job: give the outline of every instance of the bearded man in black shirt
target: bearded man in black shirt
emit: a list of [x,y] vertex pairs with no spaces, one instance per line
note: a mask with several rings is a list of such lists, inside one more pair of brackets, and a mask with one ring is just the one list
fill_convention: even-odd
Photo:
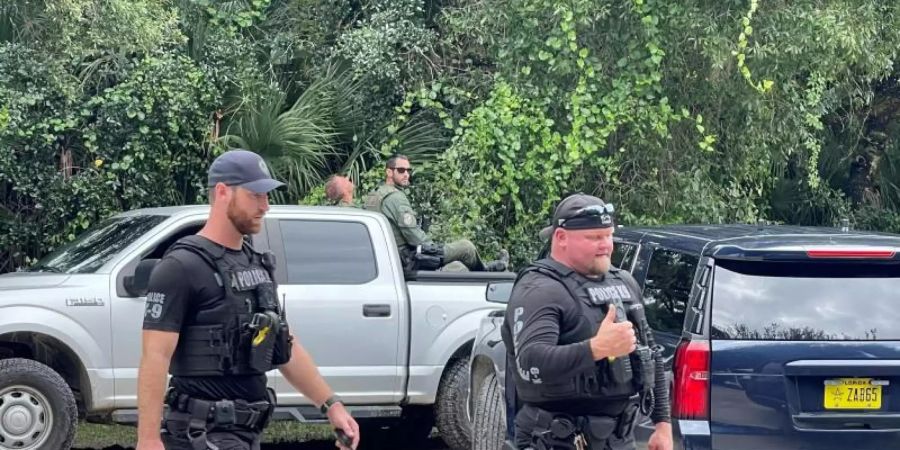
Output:
[[[258,233],[269,208],[268,192],[284,184],[271,178],[265,163],[259,155],[245,150],[233,150],[220,155],[210,167],[208,175],[211,209],[207,223],[196,235],[183,238],[174,244],[153,270],[149,282],[142,340],[142,355],[138,378],[138,399],[139,417],[137,450],[183,449],[188,450],[259,450],[261,432],[269,421],[275,406],[274,392],[267,388],[266,372],[277,367],[286,380],[319,407],[333,426],[352,438],[352,444],[335,443],[342,449],[355,449],[359,441],[359,427],[324,380],[310,356],[291,335],[277,298],[274,277],[274,261],[270,253],[259,253],[244,240],[244,236]],[[172,375],[168,390],[165,385],[167,372]],[[163,405],[170,406],[163,419]]]

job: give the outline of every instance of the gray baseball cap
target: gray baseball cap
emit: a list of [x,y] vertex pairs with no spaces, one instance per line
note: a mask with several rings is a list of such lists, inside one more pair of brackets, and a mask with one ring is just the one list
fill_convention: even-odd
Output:
[[542,229],[539,234],[542,241],[550,238],[555,228],[560,227],[567,229],[583,229],[608,228],[613,226],[613,218],[614,209],[613,205],[605,203],[597,197],[579,193],[568,196],[559,202],[554,212],[551,225]]
[[266,193],[285,184],[272,178],[269,169],[262,157],[256,153],[245,150],[230,150],[217,157],[210,166],[208,173],[208,186],[212,187],[219,183],[223,183],[229,186],[236,186],[244,188],[256,193]]

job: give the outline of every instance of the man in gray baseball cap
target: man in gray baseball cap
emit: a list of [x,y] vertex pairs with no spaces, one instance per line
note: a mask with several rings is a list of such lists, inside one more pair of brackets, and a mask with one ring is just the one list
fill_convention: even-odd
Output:
[[[268,192],[284,184],[272,178],[264,160],[257,154],[244,150],[233,150],[220,155],[210,166],[208,174],[210,213],[205,226],[195,235],[183,237],[173,244],[153,270],[149,281],[142,339],[143,352],[139,371],[138,404],[139,421],[137,450],[259,449],[263,431],[271,419],[276,403],[274,392],[267,387],[267,372],[277,368],[285,380],[316,405],[335,429],[341,430],[352,440],[351,444],[337,443],[339,449],[355,449],[359,442],[359,427],[321,375],[306,350],[293,338],[277,297],[274,255],[257,251],[245,237],[259,233],[269,206]],[[167,372],[172,376],[166,389]],[[164,404],[170,406],[164,416]]]

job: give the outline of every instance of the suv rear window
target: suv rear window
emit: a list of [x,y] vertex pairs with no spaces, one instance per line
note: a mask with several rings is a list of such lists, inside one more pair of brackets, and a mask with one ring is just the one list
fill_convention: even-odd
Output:
[[751,262],[719,261],[714,271],[711,336],[716,339],[800,341],[868,340],[900,340],[900,266],[896,263],[830,262]]

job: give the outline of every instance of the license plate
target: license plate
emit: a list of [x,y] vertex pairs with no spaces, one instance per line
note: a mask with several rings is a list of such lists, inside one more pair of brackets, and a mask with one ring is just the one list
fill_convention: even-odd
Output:
[[868,378],[842,378],[826,380],[824,394],[824,409],[855,409],[859,410],[874,409],[880,409],[882,402],[882,386],[873,384],[873,380]]

